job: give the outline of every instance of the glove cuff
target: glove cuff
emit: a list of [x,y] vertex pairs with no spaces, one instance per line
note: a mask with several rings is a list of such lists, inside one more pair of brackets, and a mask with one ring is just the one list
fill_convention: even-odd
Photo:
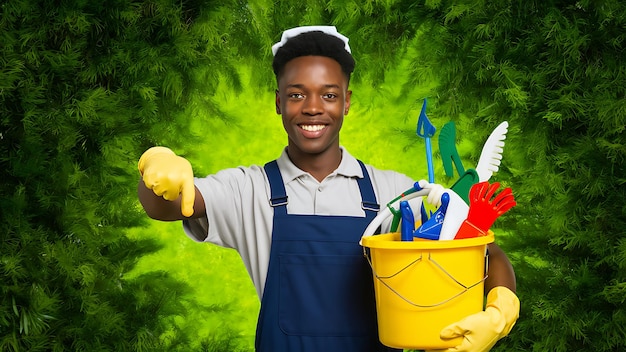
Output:
[[176,155],[172,150],[166,147],[159,146],[155,146],[150,148],[143,153],[138,162],[138,170],[143,177],[143,173],[146,161],[151,157],[157,154],[163,154]]
[[490,308],[498,310],[504,323],[500,333],[500,338],[508,335],[519,317],[520,306],[520,302],[517,296],[509,289],[503,286],[497,286],[490,290],[487,296],[486,310]]

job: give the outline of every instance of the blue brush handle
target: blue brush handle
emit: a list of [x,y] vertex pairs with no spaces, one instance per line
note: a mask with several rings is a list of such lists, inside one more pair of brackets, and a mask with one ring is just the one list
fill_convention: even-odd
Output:
[[432,152],[431,139],[427,137],[426,139],[425,137],[426,154],[427,160],[429,183],[433,183],[435,182],[434,175],[434,169],[432,157]]

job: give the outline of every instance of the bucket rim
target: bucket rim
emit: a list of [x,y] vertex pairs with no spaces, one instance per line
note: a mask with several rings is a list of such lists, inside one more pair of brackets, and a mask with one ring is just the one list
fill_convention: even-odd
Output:
[[463,239],[441,240],[432,240],[415,238],[414,241],[400,241],[400,233],[396,232],[364,237],[361,240],[361,246],[373,249],[446,249],[471,247],[489,244],[494,242],[495,238],[494,234],[490,229],[485,236],[481,236]]

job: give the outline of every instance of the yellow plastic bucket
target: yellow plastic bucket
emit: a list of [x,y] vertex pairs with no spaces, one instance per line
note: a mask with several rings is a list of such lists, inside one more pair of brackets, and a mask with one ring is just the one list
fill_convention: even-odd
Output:
[[412,242],[400,241],[400,233],[393,233],[362,237],[361,243],[372,268],[374,281],[380,341],[388,347],[411,349],[443,349],[456,346],[462,342],[462,338],[447,340],[440,339],[440,331],[445,327],[470,315],[483,310],[484,288],[487,260],[486,245],[494,241],[494,235],[490,230],[487,236],[455,240],[439,241],[416,239]]

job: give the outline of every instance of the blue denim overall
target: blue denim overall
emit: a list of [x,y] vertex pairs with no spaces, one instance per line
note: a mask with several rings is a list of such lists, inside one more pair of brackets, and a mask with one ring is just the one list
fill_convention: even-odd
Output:
[[364,175],[364,179],[357,179],[361,194],[362,205],[367,217],[300,215],[286,214],[287,196],[277,163],[273,161],[265,165],[271,189],[271,203],[274,209],[272,241],[268,272],[258,321],[255,346],[258,352],[359,352],[398,351],[384,346],[379,342],[376,316],[372,272],[358,242],[367,226],[376,215],[379,209],[369,176],[363,164],[359,161]]

